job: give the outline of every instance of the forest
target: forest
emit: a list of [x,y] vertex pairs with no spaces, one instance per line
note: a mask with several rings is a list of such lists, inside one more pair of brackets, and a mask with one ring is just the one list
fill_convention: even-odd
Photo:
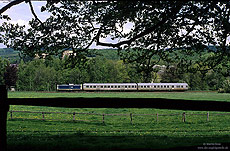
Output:
[[[139,70],[143,67],[135,61],[131,63],[121,59],[116,50],[106,49],[91,50],[94,55],[88,56],[83,63],[73,63],[70,57],[60,58],[56,56],[50,56],[45,59],[34,58],[34,59],[23,58],[16,61],[21,63],[15,64],[15,59],[11,62],[5,58],[0,58],[0,67],[1,69],[0,84],[5,84],[9,87],[14,85],[17,91],[56,91],[56,84],[70,84],[93,83],[130,83],[146,82],[146,75],[145,70]],[[202,70],[201,71],[197,70],[193,71],[189,70],[184,70],[184,67],[173,61],[159,59],[160,61],[152,66],[152,70],[148,70],[150,77],[147,82],[153,82],[157,83],[162,82],[185,82],[189,84],[191,90],[210,90],[222,92],[230,92],[230,84],[229,80],[230,70],[229,71],[230,62],[226,62],[226,64],[221,64],[212,69],[206,71]],[[198,64],[193,64],[190,68],[195,68]],[[153,57],[152,63],[155,62]],[[171,53],[171,58],[174,58]],[[190,56],[182,56],[185,57],[192,57]],[[208,55],[208,53],[202,55]]]

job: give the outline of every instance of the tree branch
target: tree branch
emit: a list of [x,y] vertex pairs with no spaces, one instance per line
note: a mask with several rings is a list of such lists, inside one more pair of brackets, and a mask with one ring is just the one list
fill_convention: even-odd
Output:
[[[96,38],[95,36],[90,42],[84,49],[85,50],[89,48]],[[98,35],[99,31],[98,31],[97,35]]]
[[0,15],[8,9],[15,5],[17,5],[23,2],[26,2],[28,0],[17,0],[13,1],[8,4],[2,8],[0,10]]
[[125,44],[129,44],[137,39],[146,35],[156,30],[157,28],[158,27],[166,22],[168,20],[165,18],[159,22],[155,25],[147,29],[141,33],[128,40],[122,41],[115,44],[111,43],[104,43],[99,41],[99,36],[96,38],[98,38],[97,41],[97,45],[105,46],[114,47],[120,47],[120,46]]
[[[132,43],[131,42],[135,41],[135,40],[144,36],[154,31],[163,24],[167,22],[168,18],[167,16],[163,18],[163,19],[153,26],[149,28],[148,28],[144,31],[128,40],[122,41],[114,44],[112,43],[104,43],[99,41],[99,38],[100,36],[97,37],[97,43],[95,44],[103,46],[114,47],[114,48],[117,47],[117,48],[121,46],[121,45],[128,44],[128,45]],[[180,5],[175,7],[171,9],[171,12],[173,12],[171,16],[174,16],[171,19],[181,10],[179,9],[183,6],[181,3]]]
[[31,12],[37,21],[38,20],[41,24],[43,27],[43,24],[39,18],[37,16],[34,10],[32,5],[31,0],[27,1],[29,2],[29,4]]

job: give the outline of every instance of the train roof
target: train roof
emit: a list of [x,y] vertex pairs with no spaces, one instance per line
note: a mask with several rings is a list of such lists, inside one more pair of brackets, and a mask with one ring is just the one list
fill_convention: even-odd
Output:
[[57,84],[57,86],[78,86],[82,84],[80,84]]
[[189,85],[186,83],[85,83],[82,85],[137,85],[135,84],[142,85]]
[[136,83],[139,85],[189,85],[186,83]]
[[82,85],[136,85],[136,83],[85,83]]

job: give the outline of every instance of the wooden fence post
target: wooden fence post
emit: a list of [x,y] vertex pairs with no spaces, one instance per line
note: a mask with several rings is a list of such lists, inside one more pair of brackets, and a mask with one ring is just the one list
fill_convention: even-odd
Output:
[[105,121],[104,122],[105,118],[104,116],[105,116],[103,113],[103,121],[102,122],[104,125]]
[[132,113],[130,113],[130,116],[131,124],[133,124],[132,119]]
[[73,121],[75,121],[75,114],[77,113],[73,112]]
[[209,112],[207,112],[207,121],[209,121]]
[[5,85],[0,85],[0,94],[1,98],[0,103],[0,150],[2,151],[6,151],[7,149],[7,130],[6,132],[7,126],[7,116],[9,109],[9,105],[7,101],[7,90]]
[[187,113],[183,112],[182,117],[182,121],[185,122],[186,122],[186,114]]

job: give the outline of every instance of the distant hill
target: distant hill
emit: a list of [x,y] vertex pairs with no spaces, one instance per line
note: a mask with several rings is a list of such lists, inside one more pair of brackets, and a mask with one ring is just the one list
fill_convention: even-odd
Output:
[[110,60],[119,60],[120,58],[116,49],[97,49],[92,51],[95,51],[95,55],[98,57],[103,57]]
[[[120,58],[118,54],[116,49],[91,49],[90,52],[91,50],[91,55],[87,56],[90,57],[103,57],[110,60],[119,60]],[[15,63],[19,62],[19,51],[15,51],[14,49],[8,48],[0,48],[0,57],[8,59],[11,63]],[[209,50],[213,51],[213,52],[217,51],[217,48],[214,46],[208,46]],[[227,49],[229,50],[230,48],[228,47]]]
[[11,63],[15,63],[19,62],[19,52],[14,50],[15,49],[7,48],[0,48],[0,56],[1,58],[5,58],[9,60]]
[[[103,57],[110,60],[119,60],[119,55],[118,57],[117,50],[115,49],[92,49],[90,50],[92,55],[87,56],[90,57]],[[20,58],[19,57],[19,51],[15,51],[14,49],[8,48],[0,48],[0,56],[1,58],[5,58],[9,60],[11,63],[15,63],[19,62]]]

